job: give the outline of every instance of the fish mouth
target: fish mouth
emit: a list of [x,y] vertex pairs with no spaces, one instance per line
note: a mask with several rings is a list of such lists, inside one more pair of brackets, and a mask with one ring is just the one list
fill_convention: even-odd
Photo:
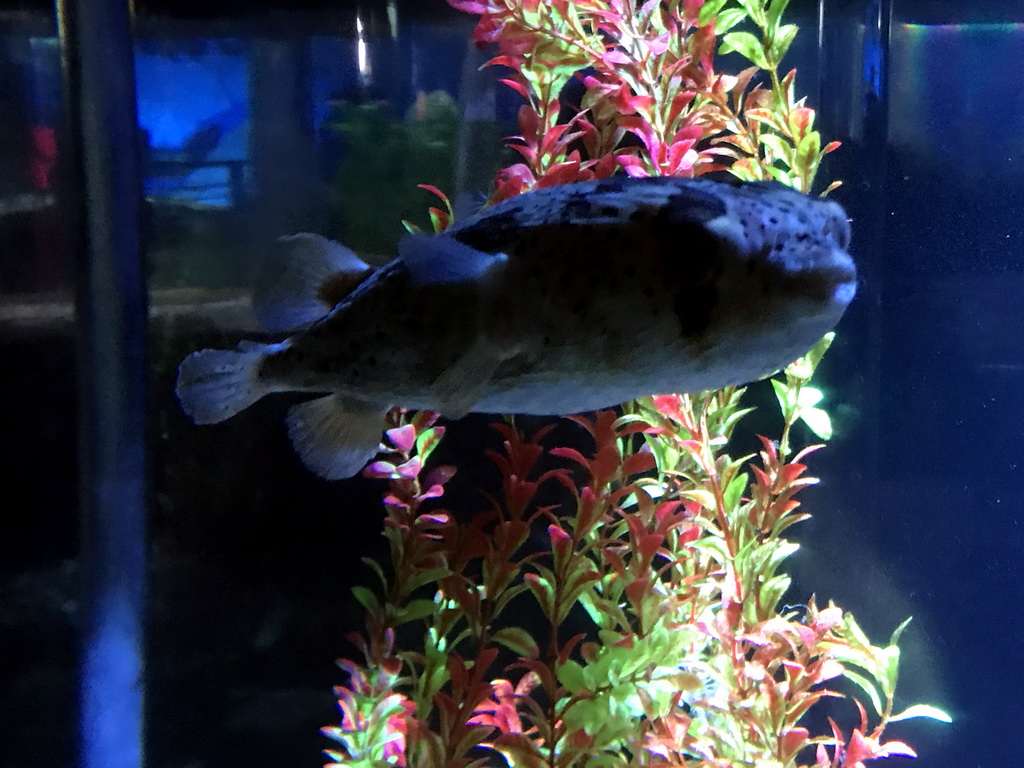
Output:
[[853,300],[857,289],[857,275],[853,260],[843,251],[833,251],[825,264],[821,263],[793,274],[787,281],[787,292],[791,293],[816,302],[844,307]]

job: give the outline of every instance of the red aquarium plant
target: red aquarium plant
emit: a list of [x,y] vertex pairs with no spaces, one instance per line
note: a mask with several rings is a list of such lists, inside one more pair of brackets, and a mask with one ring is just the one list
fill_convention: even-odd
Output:
[[[763,437],[758,455],[734,457],[729,451],[733,429],[748,410],[741,407],[742,388],[649,398],[573,420],[588,435],[586,448],[549,445],[551,426],[527,436],[510,421],[498,425],[503,448],[490,456],[501,472],[502,490],[471,522],[459,522],[443,508],[445,486],[455,467],[430,465],[430,456],[445,432],[433,413],[392,411],[384,456],[365,472],[386,482],[384,532],[391,552],[388,564],[365,560],[380,581],[376,589],[358,588],[355,595],[366,610],[366,630],[354,638],[363,659],[340,662],[348,680],[336,690],[343,719],[323,732],[339,745],[326,753],[334,766],[442,768],[502,764],[524,768],[602,766],[861,766],[873,758],[915,754],[907,744],[884,738],[890,723],[913,717],[949,718],[926,704],[895,711],[901,625],[885,645],[874,646],[851,615],[833,604],[781,607],[791,580],[780,568],[797,547],[783,535],[807,516],[797,496],[815,482],[806,465],[817,445],[794,450],[790,430],[799,420],[825,440],[832,427],[810,380],[833,337],[829,335],[773,382],[785,425],[777,442]],[[774,179],[810,192],[822,157],[835,148],[814,130],[814,111],[794,97],[794,72],[777,73],[798,28],[781,22],[787,0],[691,0],[637,3],[625,0],[448,0],[457,7],[480,16],[474,39],[498,49],[490,64],[507,67],[506,84],[523,96],[518,135],[510,141],[523,160],[498,172],[492,202],[539,187],[615,174],[690,176],[724,169],[743,179]],[[808,713],[825,697],[838,697],[842,678],[854,686],[857,721],[814,733]],[[572,77],[584,77],[585,94],[574,117],[559,123],[562,89]],[[738,52],[752,65],[733,75],[715,70],[717,56]],[[446,204],[429,212],[438,232],[453,216],[442,191],[427,187]],[[525,629],[520,617],[533,611],[543,629]]]

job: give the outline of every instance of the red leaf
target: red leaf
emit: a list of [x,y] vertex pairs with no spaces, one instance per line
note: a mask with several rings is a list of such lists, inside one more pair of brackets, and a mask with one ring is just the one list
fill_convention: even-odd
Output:
[[644,452],[639,452],[628,456],[622,461],[622,471],[625,476],[630,476],[646,472],[655,468],[656,464],[656,460],[652,453]]
[[578,179],[580,168],[580,162],[575,160],[556,164],[550,168],[545,173],[537,182],[537,188],[544,188],[573,182]]
[[504,78],[499,80],[499,82],[511,88],[528,100],[530,97],[530,92],[524,84],[509,78]]
[[569,534],[558,525],[550,524],[547,530],[552,543],[553,551],[560,555],[567,554],[572,544],[572,540]]
[[590,464],[590,460],[585,457],[576,449],[569,447],[554,447],[549,452],[550,454],[561,458],[565,458],[576,462],[589,469]]

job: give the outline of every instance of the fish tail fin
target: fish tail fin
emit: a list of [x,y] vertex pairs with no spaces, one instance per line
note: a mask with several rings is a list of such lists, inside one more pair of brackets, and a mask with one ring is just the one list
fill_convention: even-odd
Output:
[[324,316],[372,272],[372,268],[346,247],[321,236],[309,233],[302,233],[279,238],[262,266],[253,291],[253,307],[260,326],[266,331],[290,331],[302,328]]
[[179,367],[176,389],[176,393],[186,414],[190,416],[196,424],[209,424],[223,421],[251,405],[270,391],[258,377],[258,369],[268,347],[264,345],[247,343],[240,346],[237,351],[205,349],[194,353],[185,358]]
[[288,433],[295,449],[306,466],[322,478],[330,480],[344,479],[357,473],[377,454],[384,426],[384,417],[389,409],[359,402],[334,394],[308,401],[290,408],[287,417]]

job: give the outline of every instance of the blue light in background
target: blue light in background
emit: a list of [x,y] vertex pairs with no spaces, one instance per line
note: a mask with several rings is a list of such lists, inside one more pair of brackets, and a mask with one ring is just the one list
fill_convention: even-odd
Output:
[[249,62],[247,42],[231,39],[202,41],[190,40],[182,43],[180,53],[166,43],[160,52],[141,50],[136,53],[136,76],[139,123],[148,141],[146,192],[150,196],[167,197],[218,206],[232,204],[229,166],[216,164],[221,161],[245,161],[248,157],[249,129]]

